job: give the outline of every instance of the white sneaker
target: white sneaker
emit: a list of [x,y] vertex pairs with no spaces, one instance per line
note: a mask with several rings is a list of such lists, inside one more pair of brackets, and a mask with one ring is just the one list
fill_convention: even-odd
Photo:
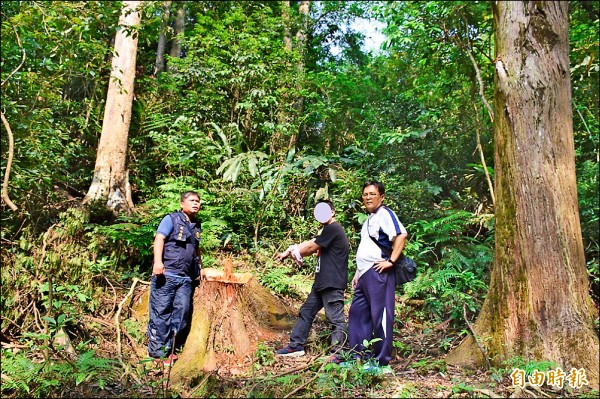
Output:
[[393,370],[389,365],[385,366],[379,366],[369,363],[367,363],[363,365],[363,371],[378,375],[380,374],[389,375],[394,375],[394,371]]

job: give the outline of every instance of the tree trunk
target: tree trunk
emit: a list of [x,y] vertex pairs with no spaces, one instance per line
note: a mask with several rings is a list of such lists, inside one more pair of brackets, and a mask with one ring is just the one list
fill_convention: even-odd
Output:
[[128,172],[126,166],[126,160],[128,141],[128,133],[130,125],[133,99],[138,37],[136,27],[141,23],[141,15],[139,10],[142,2],[138,1],[125,1],[119,21],[119,28],[115,36],[115,43],[101,135],[98,148],[93,180],[84,201],[86,203],[93,201],[106,201],[107,207],[117,214],[123,211],[129,214],[133,208],[128,179]]
[[[301,20],[300,27],[296,33],[296,44],[298,49],[299,55],[297,67],[298,78],[299,86],[297,87],[299,93],[300,91],[300,85],[303,85],[305,73],[304,63],[306,54],[306,36],[308,28],[308,23],[310,4],[310,0],[301,0],[299,7],[299,12]],[[297,113],[297,117],[303,119],[304,104],[305,98],[301,95],[295,100],[294,107]],[[297,135],[293,134],[290,139],[288,147],[291,148],[296,144],[297,139]]]
[[[496,237],[495,260],[489,291],[474,328],[493,364],[498,365],[514,356],[520,356],[529,361],[552,360],[568,374],[571,368],[585,369],[590,386],[598,390],[599,340],[594,328],[595,311],[589,292],[577,201],[568,42],[568,2],[510,1],[494,3],[496,58],[495,117],[494,121],[496,188]],[[446,358],[449,363],[468,365],[481,364],[482,357],[470,336]]]
[[[306,40],[306,34],[308,27],[308,21],[310,5],[310,0],[301,0],[298,11],[300,15],[301,20],[300,27],[296,33],[297,46],[300,50],[301,54],[305,54]],[[303,72],[304,66],[304,61],[303,57],[301,57],[298,64],[298,70]]]
[[282,0],[282,18],[284,30],[284,35],[283,39],[284,47],[287,51],[291,51],[292,49],[291,31],[290,26],[290,0]]
[[[171,46],[170,52],[169,54],[171,58],[181,58],[182,48],[181,43],[184,30],[185,22],[185,11],[183,3],[177,11],[177,15],[175,21],[174,33],[174,37]],[[176,67],[167,65],[167,70],[176,71]]]
[[159,34],[159,38],[157,48],[157,53],[156,57],[154,74],[157,78],[161,74],[165,67],[165,61],[164,57],[166,49],[166,30],[167,32],[170,16],[170,8],[172,1],[165,1],[163,12],[161,20],[161,29]]

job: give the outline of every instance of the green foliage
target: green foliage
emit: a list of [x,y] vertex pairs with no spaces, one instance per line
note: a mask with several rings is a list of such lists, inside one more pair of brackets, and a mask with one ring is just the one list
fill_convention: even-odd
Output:
[[475,226],[484,223],[485,219],[464,211],[444,211],[441,217],[431,220],[424,220],[413,223],[408,228],[412,235],[407,246],[407,255],[412,256],[418,264],[419,272],[416,278],[403,286],[404,295],[408,297],[423,297],[426,302],[425,310],[441,319],[451,317],[462,320],[463,304],[472,312],[476,312],[481,304],[479,299],[486,291],[489,266],[492,262],[493,253],[489,243],[472,236]]
[[176,64],[180,73],[165,77],[165,83],[179,91],[187,93],[177,107],[185,114],[194,115],[201,125],[213,126],[213,132],[222,130],[235,154],[251,150],[261,150],[273,135],[285,134],[286,125],[274,122],[276,107],[287,109],[293,104],[287,97],[291,92],[295,78],[290,67],[293,63],[294,54],[284,51],[280,34],[281,22],[269,4],[242,2],[225,2],[216,7],[199,11],[195,16],[195,23],[189,34],[184,39],[184,45],[188,48],[186,58],[169,60]]
[[345,362],[338,365],[332,363],[326,365],[323,369],[324,373],[321,374],[317,384],[319,391],[323,390],[333,397],[340,397],[341,393],[351,389],[360,387],[363,389],[376,386],[383,380],[382,374],[377,373],[373,370],[365,369],[366,364],[360,361],[345,359]]
[[556,368],[560,366],[556,362],[544,360],[536,361],[529,361],[524,358],[520,356],[514,356],[504,361],[502,364],[506,369],[506,372],[509,373],[513,370],[517,368],[524,370],[527,376],[531,375],[535,370],[545,372]]
[[475,388],[465,383],[462,382],[455,385],[452,388],[452,393],[455,394],[461,394],[463,393],[472,394]]
[[[38,231],[44,231],[60,211],[67,207],[67,194],[79,196],[90,181],[97,140],[110,64],[107,54],[109,41],[114,34],[112,29],[118,18],[119,4],[114,2],[58,2],[20,3],[14,7],[2,7],[2,109],[14,135],[15,151],[11,173],[11,198]],[[23,221],[15,214],[2,216],[11,222],[3,225],[4,237],[8,228],[13,236]],[[2,142],[2,168],[5,167],[7,143],[3,129]]]
[[2,395],[9,395],[31,397],[51,397],[61,393],[65,386],[76,386],[84,382],[97,384],[100,389],[104,389],[106,382],[114,378],[114,370],[116,361],[97,357],[92,350],[83,352],[74,363],[49,361],[40,363],[27,357],[24,352],[15,352],[7,349],[2,349],[2,364],[3,382],[1,386]]
[[407,383],[397,392],[393,395],[393,397],[400,398],[411,398],[420,397],[419,392],[419,391],[413,384],[409,383]]
[[52,363],[47,365],[43,363],[35,362],[28,358],[21,352],[14,354],[11,350],[2,349],[2,373],[7,377],[0,386],[1,391],[3,395],[8,395],[13,394],[17,396],[42,397],[48,397],[54,388],[60,386],[60,380],[57,376],[65,379],[69,379],[69,373],[73,371],[69,364]]
[[281,266],[267,268],[264,272],[260,274],[259,279],[261,284],[277,294],[292,297],[298,299],[304,299],[306,295],[306,288],[312,284],[312,277],[307,277],[301,274],[292,272],[287,265],[279,265]]
[[261,366],[268,366],[272,365],[275,361],[275,356],[273,350],[265,344],[259,341],[254,355],[254,359],[253,368],[257,370],[261,368]]
[[600,272],[599,268],[600,262],[600,194],[599,189],[600,185],[598,180],[599,172],[599,165],[597,161],[587,160],[579,164],[577,173],[578,177],[577,183],[582,235],[586,253],[587,269],[590,279],[591,286],[590,293],[597,303],[600,299],[597,292],[600,285]]
[[393,340],[392,345],[395,350],[400,356],[405,357],[411,354],[411,350],[410,346],[398,340]]
[[147,324],[147,320],[137,320],[134,318],[126,318],[122,323],[129,335],[135,339],[136,343],[140,344],[140,345],[144,343],[147,336],[147,329],[146,331]]
[[416,362],[411,363],[411,367],[415,369],[419,374],[426,374],[433,371],[435,372],[439,372],[446,373],[446,364],[444,360],[432,359],[428,358],[424,358]]
[[600,391],[596,390],[591,390],[587,392],[582,392],[577,394],[576,397],[581,398],[596,398],[600,396]]
[[217,170],[217,174],[222,174],[224,181],[230,181],[235,182],[242,168],[243,163],[247,163],[248,172],[252,178],[256,177],[258,173],[258,166],[261,159],[264,160],[268,156],[260,151],[252,151],[239,154],[236,156],[225,161]]
[[[311,215],[316,193],[328,195],[335,203],[337,220],[344,226],[355,251],[365,214],[359,194],[363,181],[375,177],[386,184],[386,201],[410,232],[406,252],[418,262],[419,276],[401,289],[406,297],[425,299],[425,307],[414,314],[425,318],[461,320],[462,307],[477,313],[484,296],[493,259],[494,218],[489,190],[475,140],[478,131],[489,173],[494,177],[492,125],[479,92],[493,99],[494,43],[490,2],[312,2],[304,47],[294,36],[303,25],[294,1],[289,23],[281,18],[281,2],[186,2],[186,28],[181,38],[184,50],[181,58],[167,57],[168,71],[153,77],[162,3],[147,2],[139,35],[135,96],[127,153],[135,215],[115,219],[93,204],[88,211],[77,208],[91,181],[109,77],[111,44],[121,6],[119,2],[2,2],[2,108],[16,140],[8,191],[20,211],[11,213],[3,202],[0,251],[4,267],[0,270],[2,330],[8,337],[38,346],[29,353],[3,352],[3,396],[51,396],[62,381],[104,384],[104,367],[85,368],[97,358],[85,351],[75,370],[66,363],[36,364],[40,343],[49,336],[40,333],[32,306],[46,319],[52,332],[64,327],[72,336],[82,315],[107,316],[130,277],[150,275],[154,232],[164,214],[179,209],[179,193],[192,189],[201,193],[202,248],[205,266],[217,266],[222,251],[244,255],[262,283],[277,294],[303,300],[312,281],[315,257],[308,257],[304,268],[264,260],[288,245],[314,237],[319,227]],[[569,26],[574,137],[581,227],[594,301],[599,283],[598,102],[598,27],[596,2],[571,2]],[[355,386],[370,387],[379,381],[358,369],[338,370],[328,365],[313,385],[321,396],[338,396]],[[384,51],[368,55],[360,49],[364,36],[350,27],[352,18],[373,16],[386,23]],[[282,376],[257,387],[249,396],[282,396],[303,383],[302,376]],[[122,322],[131,336],[141,342],[145,334],[130,320]],[[2,173],[6,172],[8,137],[2,124]],[[257,349],[257,362],[267,366],[270,354],[264,347]],[[282,38],[290,27],[293,49],[285,49]],[[406,354],[411,349],[395,342],[396,350]],[[52,286],[54,302],[47,299]],[[350,276],[357,265],[350,261]]]

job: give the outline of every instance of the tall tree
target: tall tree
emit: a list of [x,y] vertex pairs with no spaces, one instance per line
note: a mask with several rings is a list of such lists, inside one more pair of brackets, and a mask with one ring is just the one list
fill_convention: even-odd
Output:
[[[301,85],[303,85],[305,76],[305,60],[307,43],[306,39],[307,35],[310,4],[310,0],[301,0],[299,6],[298,10],[301,18],[299,27],[296,33],[296,45],[298,49],[299,55],[297,66],[297,71],[298,77],[297,81]],[[305,97],[301,94],[295,101],[294,107],[297,111],[297,115],[301,118],[303,118]],[[293,134],[290,139],[290,147],[295,145],[297,138],[296,134]],[[299,86],[297,90],[301,90]]]
[[[171,58],[181,58],[182,48],[182,41],[184,32],[185,24],[185,9],[184,4],[180,4],[179,9],[178,7],[175,20],[174,31],[174,36],[171,45],[170,52],[169,54]],[[177,68],[174,66],[167,64],[167,70],[171,70],[175,71]]]
[[[569,61],[568,2],[527,1],[499,2],[494,3],[496,57],[494,135],[495,139],[496,237],[495,260],[489,291],[473,330],[477,337],[483,341],[487,354],[496,365],[509,358],[519,356],[529,360],[552,360],[568,371],[572,368],[585,369],[589,383],[598,390],[599,340],[594,328],[595,309],[588,292],[588,283],[577,202]],[[449,363],[466,364],[484,360],[470,337],[446,358]]]
[[165,54],[167,41],[166,36],[166,30],[167,32],[170,16],[170,7],[172,2],[173,1],[169,0],[164,2],[161,21],[161,26],[159,34],[159,38],[157,47],[157,51],[155,64],[154,75],[158,77],[161,74],[165,67],[165,61],[164,56]]
[[289,51],[291,51],[292,47],[291,33],[290,24],[290,0],[282,0],[282,21],[284,29],[284,39],[283,37],[284,48]]
[[115,213],[123,211],[129,213],[133,208],[130,191],[126,163],[127,147],[133,100],[138,36],[136,28],[141,22],[141,1],[124,1],[116,35],[108,90],[101,135],[98,148],[93,179],[83,203],[94,201],[106,201],[106,206]]

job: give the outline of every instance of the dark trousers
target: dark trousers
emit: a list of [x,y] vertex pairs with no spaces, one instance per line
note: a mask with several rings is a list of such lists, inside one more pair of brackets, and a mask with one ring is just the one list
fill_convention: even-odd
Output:
[[[395,278],[393,269],[388,269],[384,272],[380,273],[371,268],[359,278],[353,297],[349,312],[349,339],[351,349],[357,352],[364,358],[372,357],[378,361],[381,366],[388,365],[392,355],[393,329],[395,302]],[[363,344],[364,340],[370,341],[375,338],[381,338],[367,349]]]
[[174,343],[174,336],[179,332],[185,329],[188,323],[190,305],[192,290],[192,281],[188,278],[181,278],[162,275],[152,277],[149,302],[149,313],[148,334],[149,338],[148,349],[150,357],[159,358],[168,356]]
[[328,289],[321,291],[315,291],[314,285],[306,300],[300,309],[298,318],[290,336],[290,346],[304,345],[308,338],[314,319],[319,311],[324,308],[326,317],[333,329],[331,336],[332,347],[331,352],[336,352],[343,346],[347,339],[347,326],[344,313],[344,298],[342,289]]

